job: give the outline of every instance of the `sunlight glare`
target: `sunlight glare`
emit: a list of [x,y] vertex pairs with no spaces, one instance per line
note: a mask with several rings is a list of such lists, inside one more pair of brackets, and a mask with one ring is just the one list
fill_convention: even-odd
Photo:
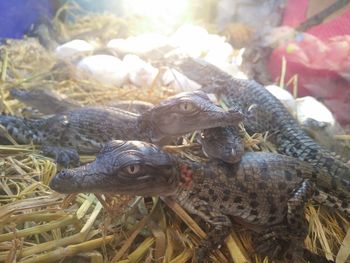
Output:
[[183,14],[188,6],[187,0],[179,0],[175,1],[171,0],[128,0],[128,6],[138,14],[147,16],[152,17],[166,16],[170,18],[175,18]]

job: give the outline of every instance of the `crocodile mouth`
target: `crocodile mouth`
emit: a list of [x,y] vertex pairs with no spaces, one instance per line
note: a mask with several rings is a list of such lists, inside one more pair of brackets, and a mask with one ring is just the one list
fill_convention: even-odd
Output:
[[183,118],[179,117],[169,116],[169,120],[162,121],[155,125],[156,135],[158,134],[158,137],[167,136],[179,136],[199,130],[212,128],[221,127],[235,126],[243,120],[243,114],[239,112],[229,111],[225,111],[223,110],[214,112],[212,111],[204,111],[197,115],[193,117]]
[[[79,175],[73,174],[72,170],[67,169],[60,172],[50,181],[50,188],[60,193],[64,193],[69,194],[69,193],[92,192],[107,193],[122,194],[144,196],[165,196],[172,195],[176,192],[178,184],[177,178],[173,179],[165,179],[163,176],[146,174],[137,178],[127,178],[120,176],[115,180],[111,180],[110,176],[100,173],[88,173]],[[115,174],[113,178],[116,178]]]

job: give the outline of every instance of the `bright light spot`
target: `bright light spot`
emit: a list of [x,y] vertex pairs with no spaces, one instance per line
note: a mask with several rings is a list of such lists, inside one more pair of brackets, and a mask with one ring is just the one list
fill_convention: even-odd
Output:
[[171,45],[178,47],[186,54],[193,57],[200,57],[201,55],[207,48],[208,33],[207,30],[201,27],[192,25],[183,25],[170,37],[170,41]]
[[174,26],[180,22],[182,22],[188,11],[188,0],[179,0],[175,1],[171,0],[129,0],[125,2],[126,10],[130,15],[130,13],[147,17],[154,20],[158,22],[159,26],[164,28],[166,27],[170,28]]
[[241,48],[239,51],[238,55],[236,57],[233,61],[233,65],[234,64],[238,66],[241,66],[243,62],[243,57],[245,50],[245,48]]
[[161,16],[174,18],[182,14],[186,9],[188,5],[187,0],[179,0],[175,1],[171,0],[130,0],[126,2],[128,2],[128,6],[138,14],[143,15],[150,17],[157,17]]

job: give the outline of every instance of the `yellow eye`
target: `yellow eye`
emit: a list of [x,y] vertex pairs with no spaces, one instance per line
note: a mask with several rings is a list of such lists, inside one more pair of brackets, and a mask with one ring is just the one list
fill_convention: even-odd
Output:
[[125,166],[125,171],[130,174],[132,175],[137,174],[140,170],[140,166],[138,165],[131,165],[126,167]]
[[188,102],[184,102],[180,104],[179,105],[179,109],[184,112],[190,112],[194,110],[195,108],[195,107],[192,103]]

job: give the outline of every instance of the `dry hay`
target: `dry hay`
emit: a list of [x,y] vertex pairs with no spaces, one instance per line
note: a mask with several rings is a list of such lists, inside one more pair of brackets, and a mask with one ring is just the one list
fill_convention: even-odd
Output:
[[[165,200],[166,205],[157,198],[146,198],[87,194],[69,195],[57,194],[49,189],[48,184],[56,172],[56,166],[52,159],[42,156],[35,145],[15,145],[0,146],[0,262],[66,262],[154,262],[186,262],[191,260],[194,249],[206,234],[193,218],[175,203],[170,200]],[[167,89],[154,87],[139,88],[130,86],[119,88],[94,83],[74,78],[74,68],[64,64],[58,67],[54,57],[37,43],[35,39],[27,39],[19,41],[11,41],[6,45],[1,47],[1,67],[0,100],[1,110],[8,113],[20,114],[24,105],[9,97],[9,90],[14,87],[30,88],[35,87],[50,87],[63,94],[80,101],[84,104],[103,104],[115,99],[135,99],[149,101],[154,103],[172,94]],[[323,207],[308,205],[306,214],[310,227],[305,244],[310,250],[333,259],[338,252],[341,244],[350,243],[349,221],[340,215]],[[212,262],[269,262],[255,255],[250,234],[246,231],[239,229],[233,229],[232,234],[227,238],[225,247],[211,255]],[[261,134],[250,136],[246,134],[245,140],[247,148],[251,150],[259,149],[273,151],[273,147],[265,142]],[[200,161],[201,156],[194,155],[198,150],[198,146],[191,144],[189,136],[189,144],[182,147],[167,147],[169,151],[180,152],[190,158]],[[86,28],[91,18],[84,17],[75,24],[64,27],[64,37],[76,35],[80,28]],[[94,17],[95,25],[103,24],[106,17]],[[82,162],[92,160],[94,156],[82,156]],[[347,239],[343,240],[347,232]]]

